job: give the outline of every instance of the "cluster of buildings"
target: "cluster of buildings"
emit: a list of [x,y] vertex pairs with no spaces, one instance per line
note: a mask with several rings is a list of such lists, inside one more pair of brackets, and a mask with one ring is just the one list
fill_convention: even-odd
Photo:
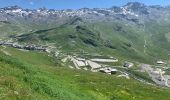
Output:
[[162,69],[157,68],[152,70],[151,70],[149,74],[154,82],[160,85],[170,87],[170,75],[164,75],[165,73],[165,71],[160,70]]
[[28,45],[23,45],[19,44],[16,42],[0,41],[0,45],[13,47],[16,48],[20,49],[31,50],[44,51],[48,51],[48,49],[46,47],[40,46],[34,44]]
[[[154,82],[159,85],[163,86],[170,87],[170,75],[166,75],[166,72],[163,70],[161,69],[164,67],[158,68],[153,68],[151,65],[143,64],[141,66],[141,71],[143,72],[147,72],[152,80]],[[161,61],[157,61],[157,64],[163,64],[166,62]]]
[[106,63],[110,62],[109,63],[113,62],[112,63],[119,61],[116,59],[97,59],[99,58],[93,59],[86,59],[75,57],[69,56],[67,57],[62,59],[62,62],[66,62],[68,60],[72,61],[74,65],[75,68],[77,69],[81,69],[85,67],[89,67],[92,72],[100,72],[110,74],[116,74],[117,71],[118,70],[110,67],[107,67],[107,65],[100,64],[105,62]]
[[[97,58],[96,57],[94,58],[86,59],[75,56],[71,56],[69,55],[67,56],[61,60],[62,62],[66,63],[67,61],[71,61],[73,63],[71,67],[71,68],[82,69],[87,70],[91,70],[93,72],[99,72],[111,75],[120,72],[120,71],[113,67],[112,68],[110,64],[113,63],[119,62],[118,61],[118,59],[108,57],[107,59],[106,57],[104,58],[101,57]],[[128,62],[126,61],[123,65],[124,68],[130,68],[134,66],[134,64],[130,62]],[[128,79],[129,79],[129,75],[126,73],[121,72],[121,76],[120,74],[119,77],[124,77]]]

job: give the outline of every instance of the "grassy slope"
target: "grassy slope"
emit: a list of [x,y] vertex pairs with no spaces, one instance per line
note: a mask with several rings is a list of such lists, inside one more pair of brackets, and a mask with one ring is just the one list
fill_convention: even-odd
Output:
[[[32,23],[21,21],[15,21],[12,23],[0,23],[0,31],[1,29],[0,36],[15,34],[22,34],[20,33],[26,34],[21,37],[21,40],[25,42],[32,42],[36,43],[40,42],[46,43],[45,41],[52,43],[56,43],[56,47],[60,48],[67,52],[73,51],[75,52],[83,50],[89,52],[115,56],[116,57],[122,60],[133,60],[145,63],[153,63],[157,60],[161,59],[168,60],[169,56],[167,56],[169,53],[169,34],[168,36],[169,30],[169,25],[165,23],[147,22],[145,23],[145,27],[134,24],[129,24],[131,23],[121,21],[109,22],[85,22],[81,19],[78,18],[66,20],[67,23],[59,27],[61,24],[52,22],[46,23]],[[79,25],[85,29],[77,31],[76,26]],[[146,53],[144,53],[144,47],[145,39],[147,42],[146,49]]]
[[32,23],[28,21],[19,20],[15,20],[13,18],[11,22],[0,22],[0,31],[1,29],[0,36],[1,36],[0,39],[3,38],[8,38],[8,36],[18,35],[23,34],[25,34],[29,32],[36,31],[42,29],[49,28],[54,26],[58,26],[58,22],[57,25],[55,22],[45,23]]
[[117,100],[159,100],[161,99],[166,100],[170,100],[169,96],[170,90],[151,86],[140,83],[132,79],[128,80],[123,78],[118,78],[114,76],[107,75],[99,73],[94,73],[86,71],[74,70],[69,69],[61,66],[55,62],[52,58],[48,56],[44,53],[30,52],[25,52],[21,51],[11,48],[7,48],[6,51],[12,55],[10,56],[5,55],[0,51],[0,87],[0,98],[3,99],[22,99],[20,100],[27,99],[34,99],[36,98],[42,100],[49,99],[70,100],[110,100],[108,99]]
[[[84,23],[78,24],[81,28],[77,30],[75,24],[66,24],[60,27],[45,30],[41,30],[24,35],[22,35],[20,41],[27,42],[32,42],[37,43],[41,41],[42,42],[46,41],[52,43],[56,43],[56,46],[67,52],[73,51],[75,52],[84,50],[84,51],[102,54],[105,55],[111,55],[116,57],[120,59],[121,60],[127,60],[127,59],[141,62],[146,63],[153,63],[157,60],[163,58],[167,60],[168,56],[167,56],[169,48],[168,49],[169,43],[165,37],[165,32],[166,34],[168,29],[167,29],[166,25],[162,26],[158,24],[154,23],[147,23],[146,26],[147,28],[144,30],[140,27],[132,25],[126,25],[126,23],[111,22],[103,23],[98,22],[90,23],[86,22],[88,23]],[[146,53],[144,53],[144,47],[145,39],[147,43],[146,48]],[[158,31],[157,31],[153,29],[158,29]]]

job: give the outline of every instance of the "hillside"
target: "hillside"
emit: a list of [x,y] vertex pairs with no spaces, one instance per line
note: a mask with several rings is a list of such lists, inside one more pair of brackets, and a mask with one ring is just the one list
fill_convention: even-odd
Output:
[[110,99],[117,100],[133,100],[131,99],[138,100],[148,99],[159,100],[165,98],[165,100],[170,99],[168,95],[169,95],[169,89],[166,89],[155,86],[146,85],[137,81],[132,79],[128,80],[124,78],[119,78],[113,75],[113,76],[103,74],[99,73],[94,73],[86,71],[75,70],[64,67],[55,63],[54,59],[48,56],[44,53],[34,52],[26,52],[11,48],[4,49],[11,55],[9,56],[5,55],[2,51],[0,58],[1,69],[0,76],[1,74],[0,81],[0,86],[2,87],[0,90],[1,99],[20,99],[18,100],[27,99],[35,99],[42,100],[48,99],[73,100],[77,99],[78,100],[106,100]]
[[159,59],[168,60],[169,49],[169,26],[170,22],[169,15],[169,7],[153,6],[147,6],[140,3],[135,2],[133,3],[128,3],[127,5],[120,7],[102,8],[104,9],[96,8],[92,9],[84,8],[76,10],[63,10],[33,9],[24,9],[20,7],[16,6],[1,8],[0,19],[1,39],[7,39],[11,38],[20,42],[24,42],[28,43],[33,42],[45,44],[48,43],[53,43],[57,47],[65,51],[70,50],[69,52],[79,52],[83,50],[86,52],[96,52],[96,50],[100,50],[97,53],[104,55],[111,55],[123,60],[127,60],[130,59],[145,63],[146,62],[152,64]]
[[73,10],[69,9],[60,10],[40,8],[41,9],[26,9],[16,6],[0,8],[0,99],[4,100],[86,100],[170,100],[169,92],[170,94],[170,58],[169,60],[170,52],[170,6],[150,6],[135,2],[131,2],[121,7],[114,6],[109,8],[85,8]]
[[[33,32],[21,35],[16,37],[17,40],[21,42],[32,43],[54,43],[56,47],[58,47],[63,51],[68,52],[82,52],[80,51],[90,52],[94,53],[94,52],[98,51],[97,53],[104,55],[111,55],[123,60],[128,59],[136,60],[137,61],[146,63],[146,62],[152,64],[159,59],[168,60],[169,49],[168,32],[168,25],[157,24],[149,23],[151,22],[146,23],[145,27],[147,27],[144,31],[141,27],[130,25],[127,26],[122,23],[118,22],[99,22],[87,23],[80,22],[75,24],[74,23],[73,24],[67,23],[58,27],[56,27],[48,29],[40,30]],[[160,31],[152,30],[155,29],[155,28],[159,30]]]

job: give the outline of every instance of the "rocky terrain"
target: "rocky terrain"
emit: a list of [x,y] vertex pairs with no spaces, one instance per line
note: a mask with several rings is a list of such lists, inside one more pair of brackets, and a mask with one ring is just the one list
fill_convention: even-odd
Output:
[[[169,6],[165,7],[159,6],[147,6],[143,4],[136,2],[131,2],[124,6],[120,7],[112,6],[114,7],[108,8],[93,8],[95,9],[84,8],[76,10],[67,9],[65,10],[58,10],[42,8],[36,10],[26,9],[21,8],[17,6],[8,7],[2,8],[0,9],[1,15],[1,22],[8,23],[13,19],[19,19],[19,18],[23,20],[32,20],[32,21],[36,20],[37,22],[39,21],[43,22],[42,21],[57,20],[58,19],[59,20],[63,19],[77,16],[87,20],[94,20],[98,21],[98,19],[106,20],[111,20],[115,19],[120,20],[124,20],[134,22],[141,24],[142,24],[142,22],[154,20],[161,21],[168,21],[169,13],[168,13],[170,9]],[[142,19],[143,17],[143,21]]]

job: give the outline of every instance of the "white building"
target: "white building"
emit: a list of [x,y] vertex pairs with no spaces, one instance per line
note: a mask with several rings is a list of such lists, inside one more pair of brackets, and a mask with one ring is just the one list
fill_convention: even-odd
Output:
[[166,62],[161,61],[157,61],[157,64],[164,64]]

